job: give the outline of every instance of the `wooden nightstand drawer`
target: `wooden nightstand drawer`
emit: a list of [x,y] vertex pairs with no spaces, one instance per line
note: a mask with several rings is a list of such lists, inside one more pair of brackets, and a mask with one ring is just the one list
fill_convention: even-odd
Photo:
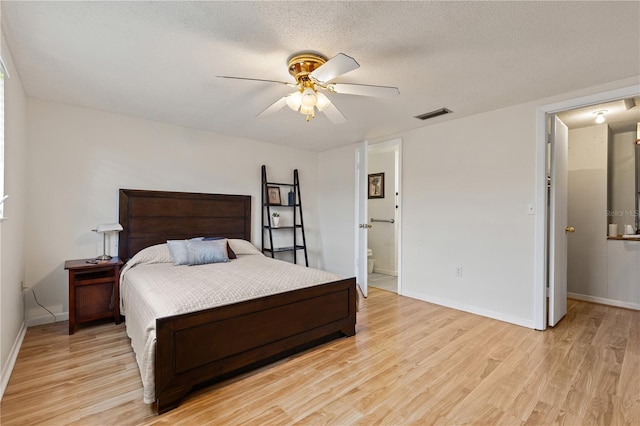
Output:
[[69,260],[65,262],[65,267],[69,272],[69,335],[74,333],[76,323],[91,321],[103,318],[113,317],[116,324],[120,323],[119,300],[119,278],[120,268],[123,263],[118,258],[114,258],[109,261],[97,263],[89,263],[94,259],[85,259]]

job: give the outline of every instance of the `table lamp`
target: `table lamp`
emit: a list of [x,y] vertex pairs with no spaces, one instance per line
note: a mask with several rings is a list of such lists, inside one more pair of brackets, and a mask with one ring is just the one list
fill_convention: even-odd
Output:
[[96,227],[97,228],[92,231],[103,234],[103,254],[97,257],[96,260],[105,261],[112,259],[112,256],[106,254],[106,233],[111,232],[119,232],[123,230],[122,224],[116,223],[111,223],[109,224],[101,224]]

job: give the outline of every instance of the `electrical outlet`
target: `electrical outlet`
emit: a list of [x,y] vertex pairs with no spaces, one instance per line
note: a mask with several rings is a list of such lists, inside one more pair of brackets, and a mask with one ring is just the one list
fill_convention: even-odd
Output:
[[455,273],[456,277],[462,277],[462,270],[463,270],[462,266],[458,266],[457,268],[456,266],[456,270]]

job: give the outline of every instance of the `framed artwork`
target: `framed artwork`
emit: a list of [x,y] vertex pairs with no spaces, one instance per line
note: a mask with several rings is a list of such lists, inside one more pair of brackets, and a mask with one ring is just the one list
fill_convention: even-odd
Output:
[[274,186],[268,186],[267,188],[268,204],[273,205],[281,205],[281,200],[280,187]]
[[368,199],[384,198],[384,173],[377,173],[373,174],[368,174]]

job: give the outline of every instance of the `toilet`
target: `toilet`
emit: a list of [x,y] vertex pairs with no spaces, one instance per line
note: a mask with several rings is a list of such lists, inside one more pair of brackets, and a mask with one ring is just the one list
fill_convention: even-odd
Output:
[[373,269],[375,261],[373,258],[373,253],[371,249],[368,249],[367,252],[367,270],[370,275],[373,271]]

